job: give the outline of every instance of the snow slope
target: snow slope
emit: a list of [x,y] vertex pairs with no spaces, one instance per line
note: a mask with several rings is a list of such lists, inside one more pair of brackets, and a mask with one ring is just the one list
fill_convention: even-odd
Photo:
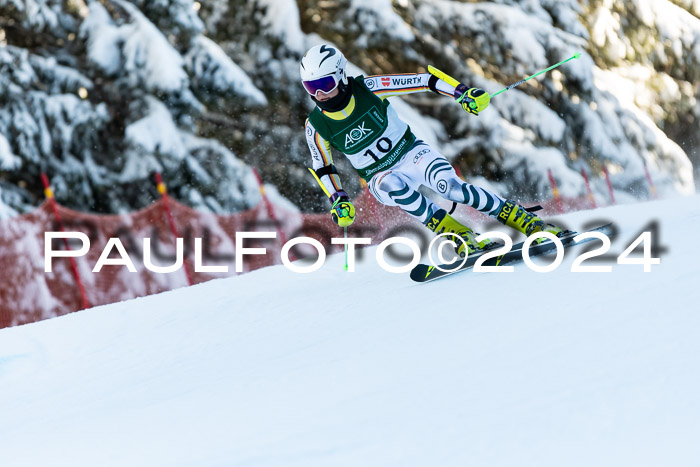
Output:
[[422,286],[380,269],[370,254],[354,273],[343,272],[341,255],[331,256],[323,269],[310,275],[295,274],[280,266],[19,327],[0,330],[0,455],[2,466],[479,466],[700,466],[699,276],[696,235],[700,227],[700,196],[577,212],[560,218],[573,228],[591,220],[613,219],[621,228],[611,251],[619,255],[649,221],[659,220],[662,245],[668,248],[660,264],[645,274],[641,266],[613,265],[613,273],[570,273],[571,255],[555,272],[538,274],[519,264],[513,274],[465,273]]

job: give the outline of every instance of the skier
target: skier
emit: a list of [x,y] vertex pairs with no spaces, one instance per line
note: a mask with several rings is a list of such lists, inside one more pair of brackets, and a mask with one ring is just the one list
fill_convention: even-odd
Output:
[[544,221],[512,200],[507,200],[460,179],[447,159],[414,135],[409,126],[401,120],[388,101],[388,97],[428,91],[458,99],[462,97],[461,106],[466,112],[477,115],[489,105],[490,95],[483,90],[462,85],[455,87],[428,73],[346,77],[346,57],[336,48],[325,44],[313,47],[303,56],[300,66],[302,84],[316,105],[305,123],[306,138],[313,159],[312,167],[330,195],[332,220],[343,228],[354,221],[354,208],[342,186],[331,155],[331,146],[344,153],[360,176],[367,181],[370,192],[380,203],[390,206],[398,206],[436,233],[453,233],[465,240],[457,246],[457,254],[465,256],[465,245],[470,253],[495,246],[490,240],[476,241],[477,233],[460,223],[417,190],[421,184],[427,186],[448,200],[468,205],[527,235],[541,231],[561,235],[561,229]]

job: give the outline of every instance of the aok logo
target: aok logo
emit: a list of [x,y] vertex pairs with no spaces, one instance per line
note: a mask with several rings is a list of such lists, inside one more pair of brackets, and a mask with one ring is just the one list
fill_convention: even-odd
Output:
[[367,136],[372,134],[372,130],[365,127],[365,120],[356,127],[351,130],[346,134],[345,145],[346,147],[350,147],[354,145],[362,140]]

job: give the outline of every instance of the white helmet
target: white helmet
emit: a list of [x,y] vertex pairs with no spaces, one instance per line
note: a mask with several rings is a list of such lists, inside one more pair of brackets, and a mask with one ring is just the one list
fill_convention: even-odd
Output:
[[316,92],[320,91],[327,94],[337,87],[341,82],[347,86],[348,82],[345,69],[347,61],[342,53],[335,47],[324,44],[322,45],[314,46],[305,53],[300,63],[300,73],[302,82],[305,88],[310,95],[315,96]]

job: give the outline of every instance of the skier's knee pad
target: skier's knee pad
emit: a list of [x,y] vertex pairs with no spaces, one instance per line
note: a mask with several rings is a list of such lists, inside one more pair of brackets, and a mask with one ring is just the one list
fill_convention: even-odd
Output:
[[446,186],[445,192],[440,194],[445,198],[451,201],[459,203],[463,203],[465,198],[463,189],[465,184],[465,182],[460,179],[456,176],[443,179],[438,181],[438,189],[440,189],[441,182],[444,182]]
[[382,174],[372,179],[372,184],[374,187],[374,193],[376,198],[383,204],[393,206],[397,204],[392,199],[390,195],[393,192],[397,193],[405,192],[409,187],[405,180],[397,174],[389,171],[388,173]]
[[383,175],[378,181],[377,186],[379,191],[383,192],[388,193],[405,189],[407,187],[407,183],[398,175],[392,172]]

